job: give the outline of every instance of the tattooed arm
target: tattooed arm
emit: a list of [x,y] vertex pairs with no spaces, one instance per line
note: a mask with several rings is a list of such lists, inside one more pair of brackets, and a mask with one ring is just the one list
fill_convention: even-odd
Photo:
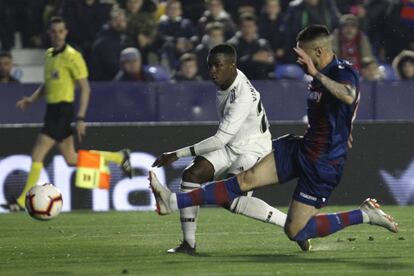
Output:
[[322,85],[326,87],[331,94],[340,100],[348,104],[352,104],[355,100],[356,94],[355,88],[350,85],[346,85],[341,83],[339,83],[331,79],[319,72],[317,72],[314,76],[314,78],[318,79],[322,84]]
[[340,100],[348,104],[352,104],[355,100],[356,94],[355,88],[350,85],[340,83],[335,81],[324,75],[317,70],[310,57],[300,48],[296,47],[294,49],[298,56],[298,63],[301,64],[308,74],[312,76],[320,81],[324,87],[326,87],[331,94]]

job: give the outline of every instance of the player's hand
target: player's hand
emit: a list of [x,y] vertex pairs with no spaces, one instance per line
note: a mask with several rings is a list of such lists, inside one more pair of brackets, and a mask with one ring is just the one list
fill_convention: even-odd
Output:
[[177,160],[178,160],[177,154],[174,152],[166,152],[168,153],[163,153],[162,155],[158,157],[152,165],[152,167],[160,167],[171,164]]
[[18,108],[22,110],[23,111],[24,111],[32,104],[32,100],[28,97],[24,96],[26,97],[22,97],[19,101],[18,100],[16,104],[16,108]]
[[76,129],[79,143],[80,141],[81,143],[83,138],[86,134],[86,126],[84,121],[77,121],[76,125]]
[[312,76],[315,76],[318,72],[318,71],[312,61],[311,57],[302,49],[298,47],[294,47],[296,48],[293,48],[296,53],[298,57],[297,62],[298,63],[303,67],[306,73]]

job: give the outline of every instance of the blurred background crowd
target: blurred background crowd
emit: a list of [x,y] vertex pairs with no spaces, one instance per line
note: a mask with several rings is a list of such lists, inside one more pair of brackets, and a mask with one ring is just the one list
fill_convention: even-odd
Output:
[[0,0],[0,82],[18,81],[18,74],[12,74],[13,60],[20,49],[41,49],[50,47],[47,34],[47,21],[52,16],[59,15],[65,19],[69,33],[67,42],[82,52],[90,73],[90,79],[94,81],[109,81],[202,80],[208,80],[206,60],[207,52],[215,45],[225,42],[232,44],[238,51],[238,66],[250,79],[300,78],[303,74],[295,64],[296,59],[293,50],[297,33],[308,24],[325,24],[332,33],[334,50],[338,57],[351,61],[365,80],[398,79],[414,79],[414,0],[212,0],[43,0]]

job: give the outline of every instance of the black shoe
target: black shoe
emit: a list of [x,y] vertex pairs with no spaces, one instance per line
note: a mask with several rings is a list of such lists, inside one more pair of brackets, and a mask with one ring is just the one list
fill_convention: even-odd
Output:
[[195,255],[196,253],[196,246],[194,246],[194,248],[189,245],[187,241],[182,241],[181,244],[174,248],[167,250],[168,253],[185,253],[189,255]]
[[310,239],[303,241],[297,241],[297,243],[301,249],[302,251],[306,251],[307,252],[311,251],[312,246],[311,245]]
[[25,211],[25,208],[24,208],[18,204],[16,199],[14,197],[11,201],[4,204],[0,204],[0,208],[1,206],[2,208],[10,211],[11,212],[18,212]]
[[121,168],[124,174],[130,178],[132,178],[134,175],[134,171],[131,165],[130,159],[130,155],[131,151],[128,149],[122,149],[121,152],[123,153],[124,157],[124,158],[121,164]]

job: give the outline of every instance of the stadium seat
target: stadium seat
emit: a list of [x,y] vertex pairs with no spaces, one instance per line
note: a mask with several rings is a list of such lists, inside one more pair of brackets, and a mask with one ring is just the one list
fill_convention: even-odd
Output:
[[396,73],[390,64],[380,64],[379,67],[380,71],[383,72],[384,76],[384,80],[389,80],[391,81],[399,79]]
[[286,79],[299,80],[303,80],[305,75],[304,72],[298,65],[294,64],[278,64],[275,69],[275,78],[278,79]]
[[22,65],[13,68],[11,74],[12,76],[21,82],[26,83],[39,83],[43,81],[44,77],[44,69],[42,65]]
[[150,79],[154,81],[166,81],[170,80],[170,75],[167,69],[164,67],[160,65],[146,65],[144,66],[143,67],[144,73],[149,76],[150,76]]

